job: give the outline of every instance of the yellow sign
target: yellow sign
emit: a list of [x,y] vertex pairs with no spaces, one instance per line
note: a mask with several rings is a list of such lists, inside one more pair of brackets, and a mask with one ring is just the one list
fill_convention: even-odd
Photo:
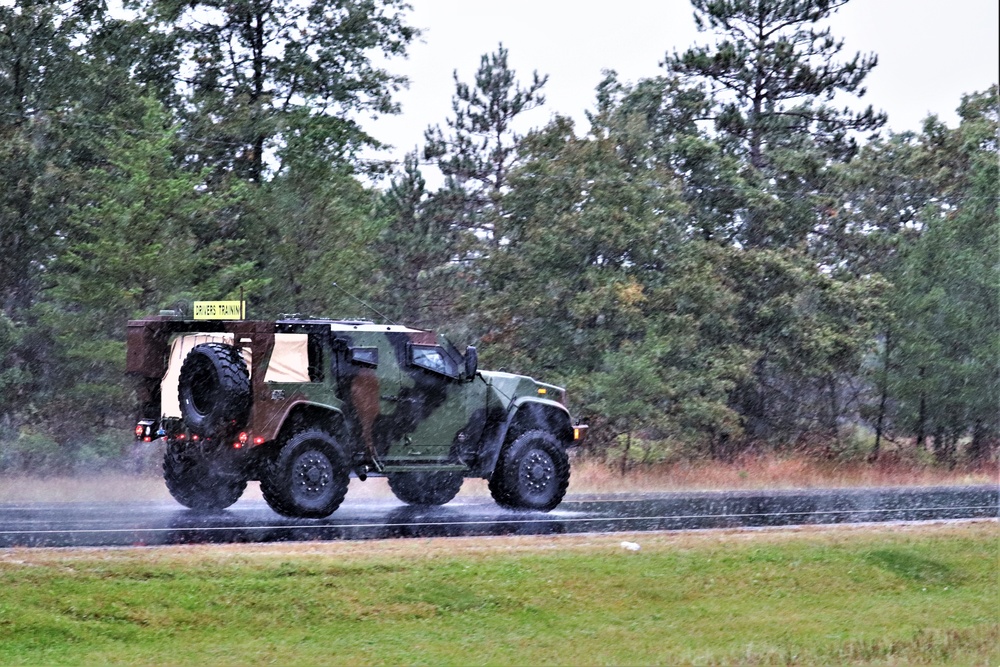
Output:
[[193,316],[195,320],[240,320],[244,319],[245,307],[245,302],[237,301],[196,301],[193,305]]

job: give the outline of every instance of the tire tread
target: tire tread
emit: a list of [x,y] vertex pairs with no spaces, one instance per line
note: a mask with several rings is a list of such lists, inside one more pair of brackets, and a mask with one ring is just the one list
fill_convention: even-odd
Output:
[[[525,432],[504,445],[488,484],[492,497],[497,504],[508,509],[546,511],[550,511],[560,504],[566,493],[570,476],[570,465],[565,449],[555,435],[542,429],[533,429]],[[510,470],[515,458],[521,448],[526,447],[526,443],[538,439],[547,444],[548,452],[555,466],[559,483],[551,499],[542,508],[529,505],[520,498],[516,486],[516,471]]]

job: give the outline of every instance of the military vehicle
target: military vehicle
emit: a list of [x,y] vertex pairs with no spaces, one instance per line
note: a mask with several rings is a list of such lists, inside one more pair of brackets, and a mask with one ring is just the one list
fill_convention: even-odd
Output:
[[164,479],[171,494],[179,503],[196,510],[222,509],[238,501],[249,480],[259,480],[263,497],[274,511],[286,516],[320,518],[333,513],[343,501],[351,477],[385,476],[395,497],[411,505],[441,505],[453,499],[467,476],[485,478],[494,501],[510,509],[550,511],[563,500],[570,474],[567,449],[583,440],[587,427],[571,420],[564,389],[519,375],[479,370],[474,346],[461,353],[446,338],[429,331],[363,320],[334,320],[291,316],[271,322],[240,319],[244,308],[195,304],[195,320],[169,313],[128,322],[127,371],[136,377],[140,416],[134,432],[139,441],[165,440]]

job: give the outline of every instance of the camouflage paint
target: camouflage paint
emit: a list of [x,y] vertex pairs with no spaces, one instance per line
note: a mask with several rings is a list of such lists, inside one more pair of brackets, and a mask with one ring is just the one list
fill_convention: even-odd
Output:
[[[253,402],[247,429],[266,446],[278,438],[290,415],[301,409],[317,409],[342,422],[354,463],[367,465],[371,472],[443,466],[485,476],[490,475],[506,433],[525,403],[560,413],[565,424],[571,424],[562,388],[537,382],[523,375],[483,371],[470,379],[464,377],[464,361],[445,341],[439,341],[433,332],[370,323],[323,320],[305,320],[213,322],[153,318],[128,322],[127,371],[139,377],[140,416],[158,418],[158,383],[166,369],[169,338],[179,333],[232,332],[237,342],[252,349],[251,381]],[[305,383],[263,382],[274,346],[274,333],[306,333],[310,338],[310,354],[320,355],[316,381]],[[410,363],[414,346],[439,346],[455,378]],[[351,349],[377,349],[378,366],[352,361]]]

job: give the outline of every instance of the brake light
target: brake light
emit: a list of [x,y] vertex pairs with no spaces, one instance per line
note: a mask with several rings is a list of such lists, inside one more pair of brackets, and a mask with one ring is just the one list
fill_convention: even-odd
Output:
[[134,431],[135,437],[137,441],[150,442],[154,439],[159,437],[162,435],[162,431],[158,432],[156,429],[157,423],[155,420],[142,419],[136,425]]

